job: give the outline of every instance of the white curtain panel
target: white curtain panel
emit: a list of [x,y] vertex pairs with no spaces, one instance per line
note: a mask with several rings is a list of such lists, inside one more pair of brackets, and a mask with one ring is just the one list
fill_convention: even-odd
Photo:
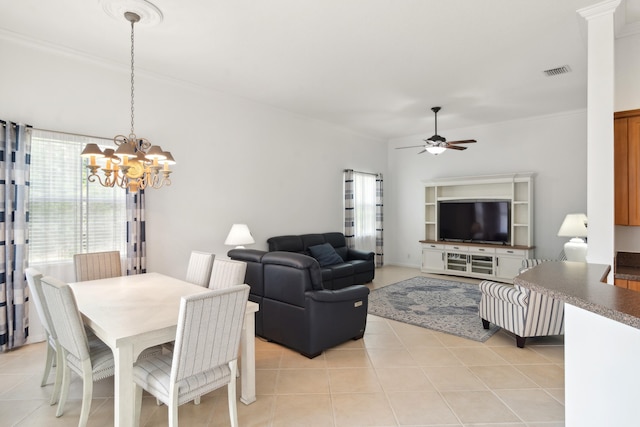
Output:
[[369,252],[374,252],[376,256],[376,266],[383,266],[383,181],[382,174],[375,174],[344,170],[344,232],[348,247]]
[[361,250],[368,252],[376,252],[376,175],[354,172],[354,199],[355,213],[354,230],[355,228],[354,238],[355,248]]

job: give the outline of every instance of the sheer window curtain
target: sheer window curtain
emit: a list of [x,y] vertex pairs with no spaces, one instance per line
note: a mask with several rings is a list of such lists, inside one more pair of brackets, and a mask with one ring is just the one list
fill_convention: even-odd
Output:
[[344,203],[345,207],[344,222],[344,231],[348,246],[357,249],[376,253],[376,266],[383,266],[383,209],[382,174],[374,174],[358,172],[351,170],[344,170]]
[[0,120],[1,127],[0,142],[0,198],[0,227],[2,231],[2,243],[0,247],[0,350],[4,352],[25,345],[29,331],[28,293],[24,271],[27,266],[28,252],[28,227],[31,132],[30,126]]

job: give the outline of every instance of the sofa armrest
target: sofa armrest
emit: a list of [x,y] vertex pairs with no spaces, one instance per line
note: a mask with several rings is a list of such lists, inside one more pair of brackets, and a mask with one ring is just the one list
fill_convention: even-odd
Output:
[[233,260],[237,260],[260,263],[263,256],[268,252],[254,249],[233,249],[227,252],[227,256]]
[[347,260],[374,260],[375,256],[374,252],[366,252],[361,250],[353,249],[349,248],[347,251]]
[[529,297],[528,293],[521,290],[513,286],[485,280],[480,283],[479,286],[484,298],[486,296],[506,302],[515,305],[523,307],[527,307]]
[[355,300],[362,300],[368,298],[369,290],[366,286],[360,285],[354,285],[338,290],[330,290],[312,291],[306,293],[307,297],[317,302],[337,302]]

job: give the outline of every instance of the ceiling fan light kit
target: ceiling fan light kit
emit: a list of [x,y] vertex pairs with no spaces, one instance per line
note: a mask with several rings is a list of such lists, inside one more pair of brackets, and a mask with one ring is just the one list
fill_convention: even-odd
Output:
[[427,152],[431,153],[429,154],[437,155],[442,153],[447,150],[446,149],[445,147],[432,145],[425,148]]
[[416,148],[423,148],[424,149],[417,154],[423,154],[425,151],[431,154],[436,155],[443,153],[445,150],[450,149],[461,151],[467,148],[457,145],[458,144],[474,143],[477,141],[472,139],[466,140],[460,140],[447,142],[445,138],[437,134],[437,114],[441,109],[441,107],[433,107],[430,109],[434,112],[435,118],[435,130],[434,135],[424,140],[426,144],[417,146],[398,147],[395,149]]

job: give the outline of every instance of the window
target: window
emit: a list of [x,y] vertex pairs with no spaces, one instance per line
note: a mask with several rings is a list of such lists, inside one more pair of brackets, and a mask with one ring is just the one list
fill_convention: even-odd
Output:
[[372,174],[356,172],[354,172],[354,238],[355,248],[362,250],[376,252],[376,176]]
[[97,183],[90,183],[86,180],[87,170],[80,154],[85,144],[91,142],[99,144],[103,148],[113,146],[113,143],[100,139],[34,129],[32,136],[29,208],[29,263],[33,265],[69,262],[75,253],[118,250],[124,255],[126,248],[126,191],[119,188],[106,188]]

